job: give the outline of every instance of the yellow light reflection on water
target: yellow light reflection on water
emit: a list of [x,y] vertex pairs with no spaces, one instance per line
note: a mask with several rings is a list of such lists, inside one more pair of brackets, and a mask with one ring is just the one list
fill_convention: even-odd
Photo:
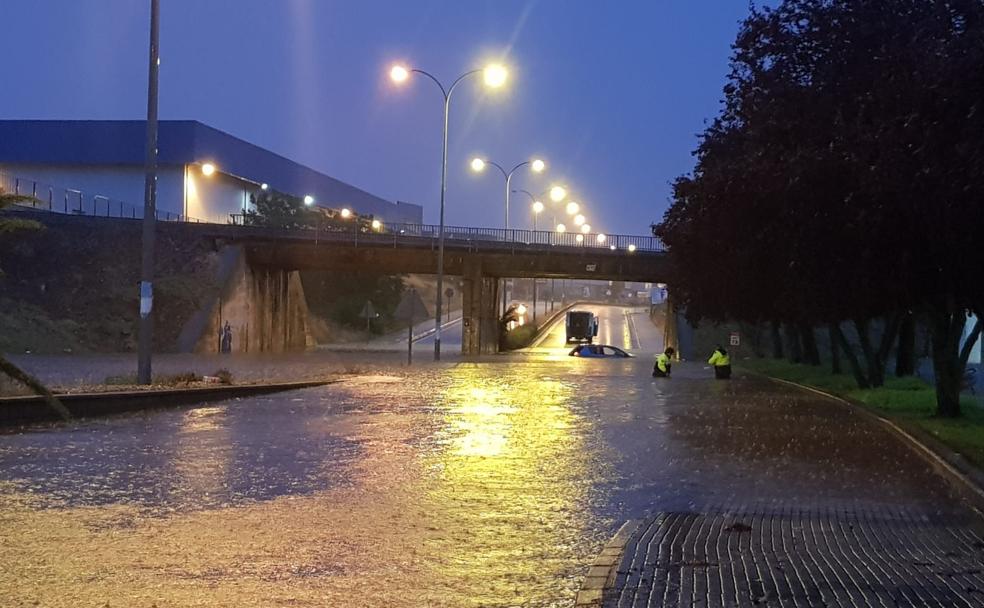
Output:
[[[591,484],[584,482],[598,474],[591,450],[586,450],[583,425],[589,423],[571,408],[575,390],[567,383],[534,377],[527,370],[501,373],[504,368],[463,364],[450,371],[454,379],[444,396],[444,449],[432,455],[428,469],[438,472],[429,496],[443,523],[438,527],[457,531],[450,537],[431,540],[441,576],[461,582],[475,606],[487,602],[525,604],[533,600],[530,589],[509,585],[508,580],[557,580],[560,586],[569,585],[571,596],[580,581],[569,573],[572,565],[585,561],[583,536],[592,516],[588,507]],[[490,581],[500,581],[502,586],[490,587]]]

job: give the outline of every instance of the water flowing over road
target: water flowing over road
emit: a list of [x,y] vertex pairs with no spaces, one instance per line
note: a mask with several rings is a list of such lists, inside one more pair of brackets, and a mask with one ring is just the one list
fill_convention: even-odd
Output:
[[5,606],[441,606],[570,606],[594,556],[623,521],[656,513],[721,513],[797,507],[891,514],[967,527],[973,519],[944,482],[910,448],[850,410],[814,395],[739,374],[732,382],[716,382],[700,363],[680,363],[670,381],[651,378],[651,355],[662,347],[662,335],[643,310],[589,305],[600,317],[599,340],[640,355],[633,359],[587,360],[568,357],[561,324],[529,351],[469,361],[458,359],[408,368],[389,359],[334,385],[189,409],[159,410],[0,436],[0,596]]

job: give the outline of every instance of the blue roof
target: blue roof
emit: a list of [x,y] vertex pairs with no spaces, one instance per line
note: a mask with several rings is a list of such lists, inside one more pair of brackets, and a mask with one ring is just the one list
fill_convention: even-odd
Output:
[[[214,162],[221,172],[257,183],[267,183],[273,190],[296,195],[313,194],[320,205],[335,207],[348,205],[364,214],[392,216],[396,205],[391,202],[219,130],[196,121],[161,120],[159,124],[159,165],[182,165],[207,161]],[[145,120],[0,120],[0,163],[59,165],[144,165]],[[421,221],[422,207],[398,202],[400,209],[399,215]]]

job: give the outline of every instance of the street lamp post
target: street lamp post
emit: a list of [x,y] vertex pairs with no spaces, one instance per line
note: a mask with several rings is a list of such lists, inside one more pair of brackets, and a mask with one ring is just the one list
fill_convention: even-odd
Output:
[[159,53],[159,0],[151,0],[151,11],[147,119],[146,128],[144,216],[142,222],[142,249],[140,299],[140,315],[138,339],[138,384],[150,384],[152,379],[153,318],[152,314],[153,300],[153,286],[156,220],[156,191],[158,155],[158,97]]
[[440,360],[444,254],[444,246],[445,236],[444,231],[448,144],[448,136],[449,114],[451,97],[457,85],[466,78],[483,72],[485,84],[493,89],[503,85],[507,76],[506,68],[497,64],[492,64],[482,69],[477,69],[466,72],[453,81],[449,87],[445,87],[435,76],[423,70],[395,65],[390,72],[390,78],[398,84],[407,80],[412,73],[422,74],[434,82],[442,93],[444,101],[444,111],[442,149],[442,162],[438,246],[437,275],[435,315],[435,328],[434,361]]
[[[531,200],[532,232],[532,237],[531,242],[536,243],[537,227],[537,222],[538,216],[545,208],[542,202],[529,191],[520,189],[522,190],[514,190],[513,192],[526,194]],[[532,283],[532,291],[533,319],[536,320],[537,316],[537,278],[533,276]]]
[[[471,167],[474,171],[479,172],[483,171],[486,165],[491,165],[497,168],[502,174],[505,180],[505,222],[504,226],[505,230],[504,239],[508,238],[509,224],[509,210],[511,187],[511,180],[516,171],[521,168],[529,165],[534,173],[541,173],[545,167],[545,163],[539,159],[533,159],[522,162],[516,165],[512,169],[507,170],[501,165],[491,160],[479,158],[474,158],[471,162]],[[502,291],[502,314],[505,314],[508,304],[508,297],[506,287],[507,283],[503,278]]]

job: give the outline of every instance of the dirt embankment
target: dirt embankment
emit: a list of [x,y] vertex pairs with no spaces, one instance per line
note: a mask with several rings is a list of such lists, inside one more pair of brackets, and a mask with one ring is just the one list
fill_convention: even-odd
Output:
[[[0,351],[46,353],[75,352],[129,352],[136,348],[138,313],[138,296],[141,255],[141,224],[139,220],[97,218],[43,214],[30,214],[45,225],[45,230],[18,232],[0,236],[0,265],[5,275],[0,278]],[[192,314],[218,293],[215,283],[216,255],[210,242],[182,224],[158,223],[155,279],[155,350],[172,351],[178,334]]]

